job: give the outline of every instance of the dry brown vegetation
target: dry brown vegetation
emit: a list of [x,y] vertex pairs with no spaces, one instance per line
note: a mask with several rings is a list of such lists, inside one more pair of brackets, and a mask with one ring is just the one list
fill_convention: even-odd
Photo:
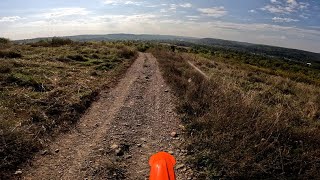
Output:
[[[189,162],[194,168],[198,179],[227,178],[307,178],[320,178],[320,90],[318,85],[294,81],[282,76],[269,74],[257,67],[236,63],[231,63],[227,60],[222,58],[216,59],[207,59],[194,54],[169,52],[165,47],[152,50],[153,54],[157,57],[164,76],[180,99],[180,103],[177,108],[187,128],[187,136],[189,156]],[[186,61],[191,61],[211,78],[206,79],[192,68]]]
[[136,50],[129,47],[121,43],[97,43],[99,42],[78,43],[69,41],[59,44],[59,41],[55,41],[54,46],[42,46],[42,43],[23,45],[8,44],[1,46],[0,53],[0,160],[0,176],[3,177],[8,173],[41,149],[47,142],[48,138],[57,132],[67,131],[72,124],[76,122],[97,96],[100,90],[106,88],[116,81],[119,77],[130,65],[137,55]]

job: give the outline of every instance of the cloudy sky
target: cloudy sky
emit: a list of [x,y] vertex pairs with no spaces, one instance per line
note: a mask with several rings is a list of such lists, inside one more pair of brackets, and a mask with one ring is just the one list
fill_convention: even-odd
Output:
[[0,0],[0,36],[7,37],[13,39],[21,39],[39,37],[90,34],[125,33],[148,34],[157,34],[176,35],[198,37],[208,37],[288,47],[302,49],[316,52],[320,52],[320,0],[191,0],[187,1],[177,0],[83,0]]

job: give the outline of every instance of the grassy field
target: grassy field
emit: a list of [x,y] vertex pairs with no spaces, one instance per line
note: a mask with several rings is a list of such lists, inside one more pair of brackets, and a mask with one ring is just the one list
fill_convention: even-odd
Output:
[[0,176],[2,176],[29,158],[42,147],[47,143],[47,139],[58,132],[67,131],[71,125],[75,123],[86,110],[102,89],[105,89],[112,85],[126,70],[137,56],[136,50],[121,43],[90,42],[84,43],[78,43],[66,40],[56,38],[49,41],[42,41],[37,43],[21,45],[16,45],[4,39],[0,39],[0,134],[1,138],[0,145]]
[[[304,82],[284,73],[269,73],[275,70],[262,66],[246,64],[236,59],[210,56],[206,58],[200,54],[181,52],[171,52],[166,47],[159,47],[151,51],[158,59],[163,74],[167,81],[180,99],[177,108],[183,122],[187,128],[187,136],[189,156],[188,161],[195,171],[198,179],[229,178],[249,178],[259,179],[270,178],[275,179],[298,178],[315,179],[320,178],[320,90],[318,83],[319,79],[312,77],[313,81]],[[194,64],[208,75],[211,79],[206,79],[189,65],[188,60]]]

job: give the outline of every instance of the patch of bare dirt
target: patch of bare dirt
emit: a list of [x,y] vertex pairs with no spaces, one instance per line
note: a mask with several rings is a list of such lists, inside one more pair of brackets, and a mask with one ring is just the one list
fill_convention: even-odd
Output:
[[186,152],[182,147],[184,142],[182,136],[180,121],[174,110],[175,99],[160,73],[156,59],[150,54],[140,53],[138,58],[135,62],[128,70],[124,78],[120,80],[119,84],[109,92],[102,93],[100,99],[92,105],[92,106],[79,122],[76,128],[69,133],[60,136],[44,151],[38,154],[27,168],[22,169],[21,179],[148,179],[149,169],[148,161],[150,156],[155,153],[161,151],[166,151],[171,153],[177,158],[177,168],[176,170],[177,178],[182,180],[191,179],[192,172],[184,163]]

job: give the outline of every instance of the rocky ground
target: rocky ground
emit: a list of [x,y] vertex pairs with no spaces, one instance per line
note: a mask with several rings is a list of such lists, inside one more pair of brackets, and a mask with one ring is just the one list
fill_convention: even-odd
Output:
[[70,132],[59,137],[53,142],[43,151],[39,153],[29,165],[16,172],[17,179],[148,179],[149,171],[148,161],[151,155],[160,151],[165,151],[174,155],[177,160],[176,171],[177,179],[185,180],[192,179],[192,171],[184,164],[186,152],[183,148],[184,141],[182,136],[183,128],[174,110],[175,99],[160,73],[156,59],[151,54],[145,53],[140,53],[138,58],[117,86],[108,92],[103,92],[100,97],[82,118],[77,126]]

